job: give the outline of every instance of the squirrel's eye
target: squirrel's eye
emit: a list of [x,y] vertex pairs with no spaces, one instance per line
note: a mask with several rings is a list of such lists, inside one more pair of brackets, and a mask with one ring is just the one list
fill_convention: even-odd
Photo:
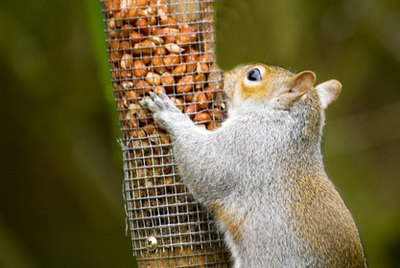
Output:
[[247,75],[247,79],[251,81],[261,81],[262,79],[260,70],[257,68],[253,68],[255,69],[250,70]]

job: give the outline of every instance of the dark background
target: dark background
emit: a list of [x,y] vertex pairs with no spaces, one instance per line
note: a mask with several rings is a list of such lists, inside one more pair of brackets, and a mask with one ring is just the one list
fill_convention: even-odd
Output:
[[[0,118],[0,267],[11,268],[46,267],[134,267],[129,238],[125,236],[125,226],[121,188],[123,176],[120,151],[116,140],[119,136],[116,110],[112,98],[99,1],[94,0],[46,1],[0,1],[0,75],[1,79]],[[218,61],[221,67],[226,69],[240,63],[260,61],[285,67],[295,71],[310,69],[317,73],[319,83],[331,78],[339,79],[344,86],[341,97],[327,111],[327,122],[323,146],[327,171],[339,190],[353,214],[360,230],[371,267],[400,267],[400,59],[400,2],[396,0],[335,1],[257,0],[238,1],[217,0],[217,41]]]

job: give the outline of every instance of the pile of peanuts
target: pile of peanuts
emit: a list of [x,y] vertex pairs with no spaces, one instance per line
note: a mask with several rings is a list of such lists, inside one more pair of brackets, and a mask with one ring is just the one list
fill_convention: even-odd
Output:
[[214,104],[218,87],[218,81],[209,81],[210,68],[214,61],[212,53],[200,52],[203,43],[199,40],[202,36],[201,26],[198,22],[192,23],[179,23],[176,15],[172,15],[165,0],[111,0],[104,2],[107,16],[109,59],[112,63],[112,78],[123,129],[125,136],[134,137],[142,137],[161,133],[156,128],[147,110],[142,109],[139,102],[147,92],[167,93],[179,109],[189,115],[191,119],[201,127],[212,130],[218,127],[222,117],[223,104]]
[[[200,18],[191,22],[180,18],[179,12],[173,13],[165,0],[103,0],[109,60],[111,68],[114,93],[118,108],[123,136],[127,150],[124,160],[127,164],[130,178],[129,185],[125,187],[126,192],[132,191],[132,195],[127,197],[128,206],[133,214],[133,218],[129,218],[137,232],[133,248],[145,248],[143,237],[147,234],[140,234],[147,228],[159,228],[161,234],[175,233],[170,239],[173,243],[182,244],[182,240],[193,241],[206,241],[217,234],[208,222],[207,215],[201,211],[196,203],[179,180],[173,161],[169,136],[157,127],[149,111],[141,107],[140,101],[148,92],[166,93],[179,109],[186,114],[200,127],[210,130],[218,128],[223,118],[224,104],[219,100],[220,74],[214,64],[213,50],[206,46],[214,40],[207,40],[206,30]],[[213,254],[221,249],[210,246],[209,253]],[[193,230],[199,230],[199,234],[193,235]],[[175,235],[181,233],[180,237]],[[153,220],[157,216],[157,221]]]

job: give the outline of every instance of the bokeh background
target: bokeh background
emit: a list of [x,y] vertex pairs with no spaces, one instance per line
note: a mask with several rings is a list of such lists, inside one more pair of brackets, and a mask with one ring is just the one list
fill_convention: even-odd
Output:
[[[121,187],[123,178],[121,156],[117,139],[120,135],[118,128],[117,115],[112,97],[99,0],[43,1],[0,1],[0,77],[1,89],[0,108],[0,268],[58,267],[135,267],[129,239],[126,235]],[[216,0],[218,61],[221,68],[228,69],[238,64],[257,61],[282,66],[294,71],[310,69],[317,73],[319,83],[331,78],[339,79],[344,86],[341,97],[327,111],[327,121],[323,146],[327,171],[341,193],[354,216],[359,228],[371,267],[400,267],[400,2],[396,0],[343,0],[339,1],[255,0]]]

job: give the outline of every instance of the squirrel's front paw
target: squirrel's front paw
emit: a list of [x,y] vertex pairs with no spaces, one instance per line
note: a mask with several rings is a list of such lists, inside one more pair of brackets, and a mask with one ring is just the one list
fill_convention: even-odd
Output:
[[163,111],[174,112],[180,112],[179,110],[174,104],[168,97],[166,94],[162,93],[158,95],[152,92],[150,92],[150,96],[145,97],[141,102],[141,104],[143,107],[148,109],[154,113],[165,112]]
[[141,106],[148,109],[155,114],[153,116],[156,121],[161,128],[167,129],[172,124],[177,121],[177,117],[184,116],[181,112],[174,104],[169,98],[166,94],[162,93],[158,95],[150,91],[150,96],[145,97],[141,102]]

